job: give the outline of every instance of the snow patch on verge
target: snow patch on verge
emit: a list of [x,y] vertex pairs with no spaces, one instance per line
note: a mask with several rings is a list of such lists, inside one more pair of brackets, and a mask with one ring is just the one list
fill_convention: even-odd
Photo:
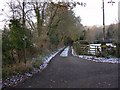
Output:
[[92,56],[80,55],[78,55],[78,57],[86,60],[89,60],[97,62],[101,62],[114,63],[120,63],[119,59],[117,58],[105,58]]
[[66,47],[62,53],[59,55],[63,57],[67,57],[68,55],[69,47],[70,46]]
[[41,64],[40,69],[42,69],[42,71],[45,67],[46,69],[46,67],[52,58],[56,56],[63,48],[59,49],[56,53],[50,55],[50,57],[46,57],[43,59],[44,61],[42,65]]
[[72,55],[75,56],[77,56],[76,52],[74,51],[73,47],[71,47],[72,51]]
[[72,46],[72,55],[75,56],[79,57],[79,58],[92,61],[97,62],[101,62],[114,63],[120,63],[120,58],[109,58],[97,57],[93,56],[81,55],[76,55],[75,51],[74,50]]
[[64,47],[59,49],[58,50],[58,51],[54,53],[49,56],[44,57],[43,60],[44,61],[42,65],[41,64],[39,68],[33,68],[33,71],[32,72],[28,72],[23,74],[19,74],[19,73],[16,75],[12,76],[8,78],[4,81],[2,83],[2,89],[16,86],[18,83],[24,82],[27,78],[31,77],[35,74],[40,72],[47,67],[47,66],[51,59],[57,55]]

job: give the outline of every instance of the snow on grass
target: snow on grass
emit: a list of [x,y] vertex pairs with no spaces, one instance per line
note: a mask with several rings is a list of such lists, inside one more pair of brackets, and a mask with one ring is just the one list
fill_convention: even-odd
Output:
[[71,47],[72,51],[72,55],[75,56],[77,56],[75,51],[74,51],[73,47]]
[[46,67],[52,58],[56,56],[63,48],[59,49],[56,53],[52,54],[48,57],[43,58],[44,62],[43,63],[40,67],[41,70],[42,68],[42,71],[45,67],[46,69]]
[[97,62],[101,62],[114,63],[120,63],[119,59],[117,58],[108,58],[98,57],[92,56],[82,55],[78,55],[78,57],[82,59],[89,60]]
[[[57,52],[53,52],[48,56],[44,57],[43,60],[44,61],[42,65],[41,64],[39,68],[33,68],[33,71],[29,72],[28,72],[21,74],[18,73],[18,75],[15,75],[10,77],[3,81],[2,86],[3,90],[5,88],[12,87],[13,85],[13,87],[17,85],[19,83],[24,82],[27,78],[31,77],[35,74],[42,71],[44,69],[45,69],[48,64],[52,58],[56,56],[64,47],[59,49],[58,50]],[[1,88],[1,83],[0,86]]]
[[59,55],[63,57],[67,57],[68,55],[69,47],[70,46],[66,47],[62,53]]
[[120,63],[120,58],[113,57],[111,58],[106,58],[93,56],[81,55],[76,55],[76,54],[73,48],[72,49],[72,55],[75,56],[76,56],[82,59],[87,60],[93,61],[96,62],[101,62],[114,63]]

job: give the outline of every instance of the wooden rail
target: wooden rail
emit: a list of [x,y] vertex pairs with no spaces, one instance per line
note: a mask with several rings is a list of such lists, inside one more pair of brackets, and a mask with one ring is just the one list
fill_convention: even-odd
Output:
[[[101,47],[99,46],[93,45],[91,45],[90,44],[88,52],[88,54],[92,54],[96,55],[96,54],[101,52]],[[90,47],[91,46],[92,46],[94,47]]]
[[[88,45],[86,46],[82,46],[80,47],[82,52],[85,54],[91,54],[95,55],[100,52],[101,52],[101,47],[100,46],[92,45]],[[94,47],[91,47],[92,46]]]

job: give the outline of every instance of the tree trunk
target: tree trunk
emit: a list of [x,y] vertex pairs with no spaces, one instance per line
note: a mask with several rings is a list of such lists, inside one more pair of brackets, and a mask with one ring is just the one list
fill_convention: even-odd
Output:
[[17,54],[19,63],[21,62],[20,54],[19,50],[17,50]]
[[12,48],[11,54],[13,61],[15,61],[16,64],[16,61],[14,57],[14,53]]
[[23,22],[22,20],[23,26],[24,29],[25,27],[25,10],[24,12],[25,6],[25,2],[23,2],[22,5],[23,9],[22,10],[22,16]]

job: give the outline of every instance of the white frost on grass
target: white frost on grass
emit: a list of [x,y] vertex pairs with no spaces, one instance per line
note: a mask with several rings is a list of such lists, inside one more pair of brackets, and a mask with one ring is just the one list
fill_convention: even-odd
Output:
[[112,58],[108,58],[98,57],[93,56],[81,55],[76,55],[76,54],[73,48],[72,49],[72,55],[75,56],[76,56],[82,59],[87,60],[93,61],[96,62],[101,62],[114,63],[120,63],[120,58],[114,58],[116,57]]
[[73,47],[71,47],[72,49],[72,54],[73,56],[77,56],[75,51],[74,51]]
[[101,62],[114,63],[120,63],[119,59],[117,58],[108,58],[98,57],[92,56],[82,55],[78,55],[78,57],[86,60],[89,60],[97,62]]
[[60,49],[56,52],[57,53],[52,54],[48,57],[43,58],[43,62],[44,61],[42,65],[41,64],[40,69],[42,69],[42,71],[45,67],[46,69],[46,67],[52,58],[56,56],[63,48],[62,48]]
[[67,57],[68,55],[69,47],[70,46],[66,47],[62,53],[59,55],[63,57]]

